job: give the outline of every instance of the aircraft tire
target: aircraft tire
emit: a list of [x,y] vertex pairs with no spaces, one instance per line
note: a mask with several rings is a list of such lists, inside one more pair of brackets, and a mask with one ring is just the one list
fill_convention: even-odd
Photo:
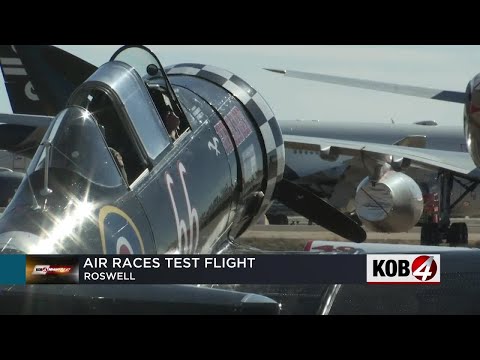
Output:
[[426,223],[428,224],[423,224],[421,230],[421,237],[420,241],[421,245],[429,245],[427,246],[438,245],[441,241],[441,235],[439,229],[438,224],[434,223]]
[[464,246],[468,245],[468,228],[466,224],[467,223],[453,223],[450,227],[447,234],[447,241],[450,245],[451,246]]

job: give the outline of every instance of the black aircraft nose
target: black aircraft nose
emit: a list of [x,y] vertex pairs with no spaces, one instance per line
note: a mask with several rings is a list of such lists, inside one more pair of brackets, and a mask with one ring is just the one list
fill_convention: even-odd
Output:
[[262,295],[251,293],[253,294],[247,294],[241,301],[241,308],[240,312],[243,314],[258,315],[276,315],[280,313],[281,307],[279,303],[272,299]]

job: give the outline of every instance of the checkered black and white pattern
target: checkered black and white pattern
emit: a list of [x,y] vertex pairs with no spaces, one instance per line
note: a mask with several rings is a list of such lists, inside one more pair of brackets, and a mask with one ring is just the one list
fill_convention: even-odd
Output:
[[267,163],[268,175],[267,184],[264,201],[260,210],[260,214],[263,214],[267,209],[275,187],[275,184],[282,179],[285,166],[285,153],[283,139],[280,128],[271,108],[260,94],[248,84],[240,78],[232,73],[223,69],[207,65],[186,63],[171,66],[166,69],[167,74],[178,74],[195,76],[212,82],[226,89],[242,103],[250,113],[253,119],[257,122],[264,140],[268,164]]

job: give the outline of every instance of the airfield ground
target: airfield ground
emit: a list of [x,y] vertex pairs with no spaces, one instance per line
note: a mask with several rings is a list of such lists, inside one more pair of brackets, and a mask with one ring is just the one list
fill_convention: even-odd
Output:
[[[313,225],[308,225],[307,221],[300,217],[293,217],[288,220],[293,225],[255,225],[241,237],[240,242],[249,245],[266,250],[286,250],[299,251],[303,249],[308,240],[320,240],[343,241],[346,240],[319,226]],[[420,227],[416,227],[405,233],[395,233],[391,234],[385,233],[367,232],[367,243],[415,244],[420,244]],[[456,222],[465,221],[469,229],[469,247],[476,247],[480,248],[480,219],[453,219],[452,222]]]
[[[302,217],[289,217],[289,223],[292,225],[255,225],[238,239],[241,243],[265,250],[275,250],[280,251],[285,250],[296,251],[300,251],[304,249],[306,243],[310,240],[346,241],[345,239],[317,225],[308,225],[308,221]],[[420,244],[420,227],[415,227],[408,232],[402,233],[380,233],[367,231],[367,238],[366,243],[414,244]],[[469,247],[480,248],[480,219],[452,219],[452,222],[466,222],[469,230]],[[0,208],[0,217],[4,209]]]

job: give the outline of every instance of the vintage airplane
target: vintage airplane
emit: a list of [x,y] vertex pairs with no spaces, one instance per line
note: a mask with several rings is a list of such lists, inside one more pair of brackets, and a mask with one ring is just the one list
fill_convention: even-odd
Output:
[[[363,241],[366,233],[357,224],[318,198],[282,178],[284,167],[283,139],[273,113],[260,95],[243,80],[224,70],[202,65],[179,65],[164,69],[154,54],[143,46],[125,46],[118,50],[107,63],[97,69],[73,91],[62,110],[55,117],[15,114],[2,116],[2,133],[8,138],[26,129],[28,134],[20,141],[2,143],[3,149],[27,155],[34,153],[26,174],[0,220],[0,252],[33,254],[104,253],[218,253],[238,237],[267,210],[272,197],[280,199],[295,210],[354,241]],[[227,312],[278,311],[278,304],[265,297],[231,291],[173,286],[169,287],[141,289],[143,302],[147,299],[155,305],[156,311],[182,312],[187,311]],[[27,287],[2,291],[0,302],[8,312],[22,311],[16,305],[25,303],[20,299],[45,299],[55,295],[55,300],[48,301],[51,311],[66,306],[56,290],[50,294],[45,288]],[[81,308],[93,309],[91,297],[111,298],[112,290],[120,304],[130,304],[133,300],[130,291],[117,291],[110,287],[87,287],[73,290]],[[35,91],[43,97],[42,87],[38,86]]]
[[[308,218],[355,242],[362,242],[366,235],[360,226],[313,194],[289,181],[284,174],[284,139],[274,115],[261,95],[244,81],[228,71],[200,64],[179,64],[164,69],[154,54],[144,46],[126,46],[118,50],[108,62],[98,68],[74,89],[64,105],[54,117],[30,115],[1,115],[2,130],[15,134],[22,126],[31,128],[23,147],[13,143],[1,144],[7,150],[32,154],[32,146],[36,148],[26,174],[0,220],[0,253],[56,254],[207,253],[227,253],[239,247],[235,240],[264,214],[274,197]],[[436,313],[445,310],[456,313],[480,313],[479,300],[466,307],[467,299],[480,298],[480,289],[470,274],[478,272],[479,250],[435,248],[442,253],[442,266],[445,282],[439,287],[382,287],[326,285],[285,289],[272,286],[237,286],[224,288],[187,286],[136,286],[134,291],[129,286],[54,286],[0,287],[0,313],[278,313],[280,301],[289,313],[372,313],[387,311]],[[426,163],[425,157],[399,145],[400,150],[415,164]],[[457,293],[457,301],[440,295],[452,289]],[[402,252],[426,251],[424,247],[412,247]],[[53,57],[63,53],[47,47],[48,54]],[[33,82],[38,97],[45,92]],[[352,243],[352,252],[357,253],[364,251]],[[439,158],[443,152],[424,150]],[[398,306],[398,299],[407,301],[407,306]],[[17,51],[34,51],[30,48],[17,47]],[[306,295],[287,296],[293,291]],[[432,295],[440,300],[432,305]]]
[[[423,195],[433,192],[439,178],[447,179],[443,186],[452,188],[441,193],[452,195],[442,197],[442,213],[437,216],[424,216],[421,240],[422,244],[438,244],[444,237],[451,245],[468,244],[468,232],[465,223],[450,224],[450,217],[480,216],[480,200],[474,192],[478,183],[476,177],[470,174],[461,180],[457,177],[437,176],[439,169],[443,169],[441,160],[433,163],[423,164],[421,169],[409,165],[409,156],[419,147],[437,150],[452,152],[467,151],[463,134],[460,128],[435,127],[431,122],[409,125],[356,124],[355,128],[338,131],[338,125],[326,122],[298,121],[278,121],[281,133],[291,141],[286,141],[286,179],[301,187],[296,188],[328,200],[329,204],[343,212],[351,213],[354,209],[364,224],[377,231],[388,232],[400,232],[407,231],[418,223],[424,207]],[[76,86],[94,72],[96,67],[55,47],[17,47],[2,45],[0,49],[0,62],[14,113],[53,115],[61,109]],[[358,153],[358,148],[339,151],[337,140],[371,144],[371,146],[381,145],[383,153],[362,151]],[[386,172],[390,175],[378,181],[391,192],[391,198],[374,199],[382,195],[379,186],[369,187],[370,179],[375,171]],[[30,129],[29,134],[19,147],[17,139],[10,148],[18,152],[36,136]],[[271,222],[284,221],[285,215],[275,216],[275,208],[268,214]],[[4,198],[10,198],[14,188],[3,187],[9,190]],[[460,154],[461,159],[472,162],[466,154]],[[443,159],[443,152],[436,152],[437,159]],[[470,193],[467,202],[465,196]],[[393,158],[399,152],[403,153]]]
[[[216,252],[225,245],[224,241],[235,239],[263,215],[273,196],[315,222],[358,243],[365,239],[365,231],[354,222],[314,195],[282,178],[284,169],[284,152],[282,135],[273,113],[260,95],[235,75],[212,67],[196,65],[181,65],[164,69],[154,54],[142,46],[125,46],[114,54],[111,60],[95,71],[71,94],[64,109],[51,119],[44,116],[4,115],[1,122],[17,128],[2,128],[12,133],[23,126],[31,126],[33,118],[39,125],[19,144],[2,144],[5,150],[20,152],[31,149],[33,144],[39,145],[23,180],[0,221],[4,250],[13,249],[27,253],[46,252],[113,253],[117,251],[159,253],[170,251],[192,253]],[[130,241],[110,239],[121,228],[128,232]],[[65,55],[57,48],[46,48],[58,55]],[[120,161],[111,154],[112,150],[122,155]],[[77,240],[64,241],[65,236],[74,236]],[[172,137],[171,131],[176,128],[177,133]],[[43,94],[40,86],[35,91]],[[130,225],[123,229],[126,220]]]
[[480,167],[480,86],[480,73],[474,76],[468,83],[465,91],[455,91],[383,82],[360,79],[297,71],[272,69],[266,69],[266,70],[282,74],[289,77],[333,84],[404,95],[430,99],[447,102],[456,103],[464,105],[463,120],[464,136],[465,134],[467,148],[475,164]]
[[[372,201],[373,191],[368,185],[372,172],[372,161],[385,164],[385,160],[375,155],[373,159],[365,161],[365,156],[357,156],[353,153],[334,154],[336,148],[329,145],[328,140],[345,140],[391,146],[389,151],[397,151],[402,147],[419,147],[457,152],[467,151],[462,129],[453,127],[436,127],[434,123],[428,122],[411,125],[388,125],[360,123],[339,133],[337,123],[283,120],[278,122],[283,134],[312,138],[305,142],[286,142],[286,178],[307,191],[328,200],[329,204],[346,213],[356,212],[364,224],[377,231],[386,232],[406,232],[420,221],[423,222],[421,240],[422,244],[437,244],[444,238],[453,245],[468,244],[468,232],[465,223],[450,224],[450,217],[480,216],[480,200],[474,191],[478,182],[470,177],[459,180],[455,177],[446,185],[451,187],[451,197],[443,199],[441,214],[421,216],[425,206],[419,195],[419,188],[424,195],[434,192],[438,182],[437,168],[419,169],[412,166],[406,166],[407,162],[397,157],[393,165],[395,172],[390,172],[389,182],[386,186],[392,189],[392,199],[383,199],[390,203],[390,211],[376,200]],[[0,49],[0,62],[9,96],[14,113],[45,115],[53,115],[61,109],[76,86],[95,71],[96,67],[72,55],[53,47],[19,46],[20,54],[15,46],[2,45]],[[275,203],[267,215],[271,223],[286,223],[284,209]],[[19,142],[10,140],[16,153],[34,137],[34,132],[24,140],[22,146],[15,145]],[[11,199],[15,186],[1,188],[7,192],[0,198]],[[323,138],[321,148],[308,143]],[[407,177],[397,173],[398,169],[404,172]],[[418,186],[413,183],[410,178],[414,179]],[[368,184],[359,188],[358,184]],[[23,133],[20,140],[26,137]],[[405,197],[399,194],[410,194]]]

